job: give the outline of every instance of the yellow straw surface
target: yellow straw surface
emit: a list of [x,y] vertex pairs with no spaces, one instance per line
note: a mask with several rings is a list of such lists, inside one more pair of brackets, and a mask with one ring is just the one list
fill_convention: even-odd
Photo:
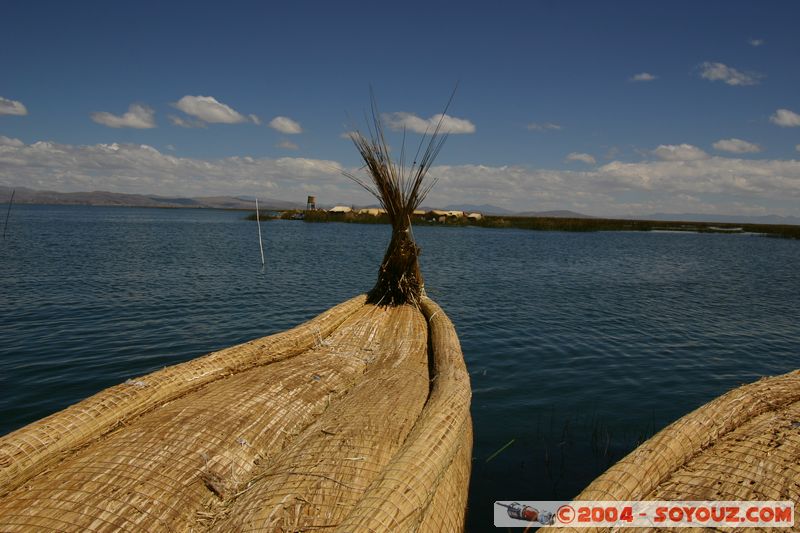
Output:
[[78,451],[55,468],[38,476],[0,500],[0,514],[5,531],[27,531],[33,526],[43,530],[51,518],[68,521],[71,527],[57,526],[52,530],[91,531],[166,531],[183,530],[209,502],[237,491],[248,478],[256,459],[269,460],[319,415],[335,396],[347,390],[364,370],[368,360],[381,350],[380,333],[387,324],[388,313],[374,306],[362,306],[319,346],[301,355],[270,365],[255,367],[219,380],[143,416],[129,426],[123,426],[106,438]]
[[[454,327],[441,308],[428,298],[423,298],[420,308],[429,322],[433,370],[433,384],[427,403],[405,443],[341,524],[334,530],[338,532],[364,531],[369,532],[390,531],[394,532],[417,531],[446,472],[469,434],[465,429],[470,423],[469,409],[471,398],[470,382]],[[454,514],[463,515],[464,508],[447,507],[429,512],[442,515]]]
[[464,530],[465,512],[467,505],[468,490],[466,490],[469,485],[472,460],[472,444],[473,440],[471,419],[468,419],[464,434],[460,439],[461,443],[452,462],[445,473],[430,504],[426,510],[421,524],[418,530],[421,533],[455,532]]
[[357,309],[363,305],[365,297],[359,296],[331,309],[312,320],[290,330],[222,350],[188,362],[170,367],[107,389],[64,410],[47,417],[0,438],[0,496],[22,483],[58,460],[66,453],[95,439],[134,417],[231,373],[291,357],[312,347],[317,340],[326,337]]
[[409,304],[391,309],[391,322],[382,332],[390,340],[395,339],[370,364],[361,381],[348,394],[326,411],[262,472],[257,474],[245,493],[233,503],[227,513],[228,519],[216,524],[212,531],[224,532],[231,531],[298,531],[337,525],[402,444],[415,422],[427,398],[429,386],[427,358],[427,326],[421,313]]
[[0,495],[0,531],[304,531],[316,529],[344,531],[462,531],[471,462],[470,386],[455,329],[440,308],[426,298],[420,306],[375,307],[359,297],[336,307],[298,328],[225,350],[119,385],[0,439],[4,494]]

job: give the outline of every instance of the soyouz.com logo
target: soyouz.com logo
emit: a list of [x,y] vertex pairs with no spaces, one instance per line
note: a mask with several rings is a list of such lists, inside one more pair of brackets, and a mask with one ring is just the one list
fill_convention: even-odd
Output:
[[794,502],[788,501],[556,501],[496,501],[494,507],[494,526],[499,527],[526,527],[530,526],[575,527],[668,527],[672,528],[693,527],[749,527],[790,528],[794,526]]

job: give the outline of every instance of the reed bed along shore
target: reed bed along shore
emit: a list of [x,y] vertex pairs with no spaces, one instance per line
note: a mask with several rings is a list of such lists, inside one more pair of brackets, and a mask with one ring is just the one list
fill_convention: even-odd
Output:
[[[595,232],[600,231],[667,231],[733,234],[754,233],[772,237],[800,239],[800,226],[794,225],[718,223],[681,221],[661,221],[593,218],[530,217],[498,216],[488,215],[477,221],[465,218],[449,218],[444,223],[421,216],[414,217],[413,225],[427,225],[453,227],[511,228],[543,231]],[[336,222],[370,224],[390,224],[388,217],[353,213],[335,214],[320,210],[307,212],[297,211],[287,211],[271,218],[289,219],[303,212],[303,220],[307,222]],[[255,221],[255,213],[246,218]]]

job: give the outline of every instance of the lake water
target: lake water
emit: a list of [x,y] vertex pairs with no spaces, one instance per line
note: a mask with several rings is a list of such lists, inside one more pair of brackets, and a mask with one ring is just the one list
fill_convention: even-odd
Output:
[[[735,386],[800,367],[800,242],[749,235],[646,233],[572,233],[420,226],[413,231],[423,250],[422,267],[429,295],[440,303],[457,327],[472,381],[475,442],[468,525],[475,532],[491,528],[493,501],[568,499],[640,441],[672,421]],[[0,434],[4,434],[120,381],[221,348],[291,327],[371,287],[390,234],[389,226],[263,221],[267,267],[261,268],[255,224],[236,211],[19,206],[12,209],[7,238],[0,245]]]

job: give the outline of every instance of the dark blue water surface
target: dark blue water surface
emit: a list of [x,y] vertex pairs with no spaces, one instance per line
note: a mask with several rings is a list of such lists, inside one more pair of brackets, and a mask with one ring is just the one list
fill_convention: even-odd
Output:
[[[749,235],[649,233],[572,233],[420,226],[414,232],[423,249],[422,266],[429,295],[439,302],[456,325],[472,379],[475,440],[468,522],[474,532],[491,528],[493,501],[569,498],[641,440],[677,418],[739,384],[800,367],[800,242]],[[5,241],[0,242],[0,430],[2,435],[120,381],[224,347],[291,327],[371,287],[390,234],[388,226],[263,221],[267,267],[261,268],[255,225],[242,212],[37,206],[14,206]]]

